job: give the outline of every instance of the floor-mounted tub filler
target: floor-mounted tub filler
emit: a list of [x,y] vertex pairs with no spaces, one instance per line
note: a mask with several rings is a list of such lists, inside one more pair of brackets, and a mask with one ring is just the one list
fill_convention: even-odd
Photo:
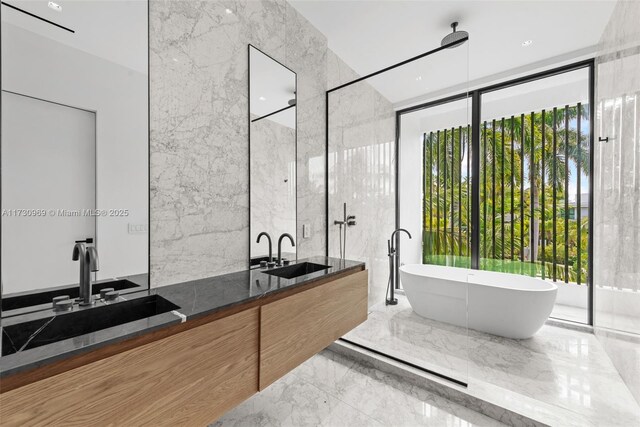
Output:
[[557,293],[556,285],[537,278],[511,274],[423,264],[411,264],[400,267],[401,282],[411,307],[417,314],[427,318],[508,338],[523,339],[532,337],[544,324],[553,309]]

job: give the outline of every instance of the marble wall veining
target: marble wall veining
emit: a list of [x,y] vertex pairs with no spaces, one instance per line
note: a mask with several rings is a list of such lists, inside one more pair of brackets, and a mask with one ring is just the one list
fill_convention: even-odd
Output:
[[[331,93],[329,99],[329,210],[329,255],[338,257],[340,252],[340,228],[332,222],[343,218],[343,203],[347,202],[347,214],[356,216],[356,226],[347,228],[346,257],[366,262],[369,273],[369,305],[383,301],[388,279],[387,239],[395,228],[395,112],[391,103],[370,85],[366,80]],[[360,77],[330,50],[328,60],[328,81],[331,88]]]
[[[150,228],[151,284],[158,286],[240,270],[248,266],[249,244],[247,87],[248,71],[247,45],[251,43],[298,73],[298,256],[303,257],[324,253],[324,140],[327,39],[285,1],[181,1],[159,0],[150,2],[150,112],[151,142],[150,167],[151,217]],[[311,238],[302,239],[301,226],[308,223],[312,231]]]
[[[297,171],[297,253],[299,258],[325,254],[325,194],[325,186],[326,106],[325,99],[327,87],[327,65],[328,51],[326,38],[289,4],[285,2],[285,15],[287,24],[285,28],[286,49],[285,65],[290,64],[297,73],[298,100],[297,109],[298,118],[297,127],[298,132],[297,139],[298,156]],[[309,227],[311,238],[303,238],[303,224]]]
[[640,29],[640,1],[618,1],[611,18],[600,41],[599,52],[596,62],[596,91],[597,95],[596,137],[608,137],[610,142],[595,142],[594,240],[595,328],[598,336],[624,380],[640,403],[640,265],[639,261],[640,247]]

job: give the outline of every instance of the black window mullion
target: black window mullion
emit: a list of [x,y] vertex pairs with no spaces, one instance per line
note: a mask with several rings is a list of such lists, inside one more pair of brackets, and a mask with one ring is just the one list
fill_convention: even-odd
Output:
[[467,210],[466,223],[467,245],[467,250],[470,256],[471,254],[471,224],[472,226],[471,217],[471,203],[471,184],[470,165],[471,157],[473,153],[471,149],[471,138],[470,125],[468,125],[466,138],[467,154],[466,152],[467,160],[466,170],[467,176]]
[[553,128],[552,151],[553,149],[552,158],[552,240],[553,244],[552,249],[552,276],[554,283],[557,278],[556,274],[557,262],[557,237],[556,239],[557,231],[557,193],[557,108],[554,106],[553,113]]
[[458,152],[458,172],[459,170],[458,179],[458,240],[459,248],[458,252],[459,256],[463,256],[462,221],[462,166],[463,144],[464,143],[462,131],[462,126],[460,126],[458,130],[459,137]]
[[520,155],[520,165],[521,167],[520,174],[520,225],[521,230],[520,236],[521,244],[520,248],[521,256],[521,262],[524,262],[524,220],[525,222],[524,213],[524,169],[525,147],[525,115],[521,113],[521,126]]
[[[422,235],[425,236],[426,235],[425,230],[427,230],[427,211],[428,201],[430,201],[427,196],[427,189],[429,185],[428,181],[430,181],[430,173],[428,173],[428,165],[429,167],[427,149],[428,145],[428,141],[426,131],[423,135],[422,160],[423,178],[422,182],[423,188],[422,192],[423,196],[422,223]],[[424,248],[423,250],[423,262],[424,260]]]
[[564,172],[565,176],[564,183],[564,246],[565,249],[564,254],[564,278],[565,283],[569,283],[569,146],[570,142],[569,127],[569,105],[565,105],[565,127],[564,150]]
[[471,262],[471,268],[476,269],[480,269],[480,230],[480,155],[481,151],[480,147],[481,143],[481,95],[479,91],[475,91],[472,95],[472,116],[470,149],[468,163],[468,172],[469,170],[469,162],[472,162],[470,166],[471,176],[469,184],[471,185],[470,200],[470,221],[467,225],[468,231],[471,235],[470,240]]
[[541,125],[541,149],[542,153],[541,158],[541,215],[540,213],[541,221],[541,256],[542,270],[541,276],[544,281],[546,274],[546,267],[545,250],[546,244],[545,224],[546,220],[545,209],[546,204],[545,197],[545,175],[546,171],[545,169],[546,147],[546,113],[543,108],[541,115],[542,124]]
[[505,121],[504,116],[501,120],[501,176],[500,180],[501,200],[501,215],[500,213],[501,221],[501,259],[505,259],[504,253],[505,245],[505,210],[504,191],[505,169],[505,127]]
[[582,119],[581,111],[582,107],[580,102],[577,105],[577,122],[576,124],[577,128],[576,133],[577,137],[576,146],[576,185],[577,189],[576,200],[576,210],[577,232],[577,283],[581,285],[581,206],[581,143],[582,139],[581,134],[581,117]]
[[515,193],[515,159],[514,136],[514,126],[515,124],[514,117],[512,114],[511,119],[510,132],[511,160],[511,193],[510,226],[510,230],[511,234],[510,238],[511,242],[511,248],[510,256],[511,260],[514,260],[514,245],[515,223],[514,211]]
[[455,128],[451,128],[451,133],[451,194],[451,235],[450,233],[451,243],[450,248],[451,255],[455,255],[455,243],[454,245],[455,237],[455,229],[454,231],[455,221],[454,215],[455,209],[455,198],[454,194],[456,185],[455,184],[455,176],[456,178],[455,169],[455,145]]
[[495,259],[496,257],[496,191],[496,183],[495,181],[496,173],[496,121],[495,118],[492,122],[491,154],[492,158],[492,171],[491,176],[492,180],[491,195],[492,214],[491,218],[492,228],[492,258]]
[[[433,198],[434,176],[433,151],[434,150],[433,137],[433,132],[430,132],[429,143],[429,148],[430,180],[430,189],[429,187],[430,195],[430,217],[429,230],[433,236]],[[435,238],[432,243],[435,244]],[[435,250],[435,245],[433,249]]]
[[529,242],[530,250],[530,260],[532,263],[536,263],[534,248],[536,244],[535,227],[534,228],[535,220],[535,202],[534,198],[535,194],[535,136],[534,115],[534,112],[531,112],[530,147],[530,219],[530,244]]
[[487,227],[488,229],[487,220],[487,155],[487,123],[488,122],[484,121],[483,128],[483,191],[483,213],[484,225],[482,229],[483,235],[483,256],[486,257],[488,256],[487,249]]
[[448,210],[447,201],[448,175],[447,171],[448,167],[447,161],[448,151],[447,145],[448,139],[447,134],[448,130],[446,128],[444,131],[444,143],[443,147],[444,151],[443,156],[443,164],[444,168],[443,175],[443,251],[445,256],[448,255],[447,227],[447,220]]
[[438,129],[436,139],[436,254],[440,256],[440,250],[441,246],[440,239],[440,178],[441,180],[440,171],[440,132]]

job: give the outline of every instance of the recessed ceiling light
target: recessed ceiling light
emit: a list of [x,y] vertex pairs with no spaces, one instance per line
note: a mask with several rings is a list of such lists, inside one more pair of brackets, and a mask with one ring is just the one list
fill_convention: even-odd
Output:
[[48,3],[48,7],[53,10],[57,12],[62,12],[62,6],[52,1],[49,1]]
[[533,40],[526,40],[522,42],[522,46],[524,47],[528,47],[532,45],[533,44]]
[[259,99],[261,101],[266,101],[266,98],[262,96],[260,96]]
[[231,9],[227,8],[226,10],[225,8],[225,12],[228,14],[233,14],[233,11]]

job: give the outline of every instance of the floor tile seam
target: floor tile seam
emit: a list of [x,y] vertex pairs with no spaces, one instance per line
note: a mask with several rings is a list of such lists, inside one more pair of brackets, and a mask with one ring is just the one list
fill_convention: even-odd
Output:
[[[381,421],[376,419],[357,408],[345,401],[339,396],[334,392],[328,390],[312,382],[305,378],[303,378],[298,375],[294,374],[299,380],[334,398],[339,402],[351,408],[357,412],[363,415],[367,418],[375,421],[381,424]],[[327,416],[321,419],[321,422],[330,415],[328,414]],[[341,376],[343,377],[346,376],[346,373]],[[349,370],[353,369],[350,366]]]

